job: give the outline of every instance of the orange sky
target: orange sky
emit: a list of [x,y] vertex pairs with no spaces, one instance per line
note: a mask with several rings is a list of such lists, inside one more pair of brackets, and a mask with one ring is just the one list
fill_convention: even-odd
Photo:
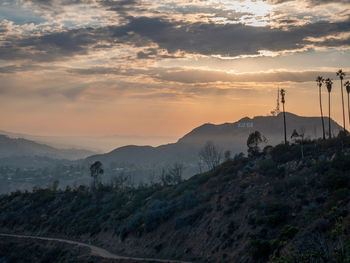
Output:
[[[208,122],[214,123],[233,122],[245,116],[267,115],[275,107],[277,87],[286,88],[286,110],[299,115],[319,116],[318,92],[315,80],[319,74],[334,79],[332,98],[332,115],[341,125],[342,119],[340,89],[335,73],[340,67],[350,75],[350,4],[331,0],[326,4],[320,0],[307,1],[301,0],[281,1],[277,4],[272,1],[184,1],[135,0],[127,3],[119,0],[109,1],[81,0],[72,2],[61,0],[52,1],[20,0],[15,2],[6,0],[0,3],[0,121],[0,130],[43,135],[77,135],[100,136],[106,135],[171,136],[180,137],[195,127]],[[327,115],[327,90],[323,87],[324,111]]]

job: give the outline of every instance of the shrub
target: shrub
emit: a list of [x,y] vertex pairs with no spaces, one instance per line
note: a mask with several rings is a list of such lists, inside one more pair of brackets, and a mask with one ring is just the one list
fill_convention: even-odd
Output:
[[298,228],[293,226],[287,225],[281,230],[279,238],[282,241],[286,241],[291,239],[295,236],[298,231]]
[[254,260],[262,262],[266,261],[269,257],[272,252],[272,249],[269,241],[265,240],[258,239],[256,238],[252,238],[250,241],[251,249],[251,253]]
[[200,208],[195,210],[195,211],[185,215],[180,216],[175,219],[175,229],[179,229],[186,226],[193,225],[196,221],[199,218],[206,212],[206,208],[204,207]]
[[349,178],[341,171],[333,169],[331,169],[323,175],[322,182],[323,187],[327,188],[331,190],[336,190],[341,188],[348,187],[349,183]]
[[283,177],[285,172],[283,167],[278,168],[276,163],[271,159],[267,159],[259,162],[259,171],[262,175],[274,177]]
[[300,147],[295,145],[290,145],[280,144],[276,146],[273,149],[271,153],[272,157],[275,162],[288,162],[288,161],[300,159]]
[[262,214],[262,216],[259,216],[254,219],[255,224],[267,224],[272,226],[276,226],[281,223],[285,221],[287,217],[289,209],[289,206],[285,204],[277,203],[264,203],[258,205],[258,208]]
[[333,168],[344,171],[349,171],[350,169],[350,155],[338,154],[334,159],[331,164],[332,168]]

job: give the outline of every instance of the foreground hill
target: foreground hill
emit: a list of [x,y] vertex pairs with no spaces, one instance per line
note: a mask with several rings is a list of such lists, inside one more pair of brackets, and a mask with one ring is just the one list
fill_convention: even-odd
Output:
[[[256,130],[260,131],[268,140],[268,145],[275,145],[279,143],[283,140],[283,114],[276,116],[258,116],[251,119],[247,117],[233,123],[227,123],[219,125],[209,124],[205,124],[196,128],[178,140],[178,142],[157,147],[145,146],[127,146],[118,148],[108,153],[91,156],[85,160],[86,165],[98,160],[108,167],[112,166],[121,167],[139,167],[139,174],[153,167],[165,167],[171,165],[176,162],[184,163],[186,167],[185,172],[187,177],[198,171],[198,153],[207,141],[211,141],[222,151],[229,150],[234,153],[246,152],[247,147],[246,142],[250,133]],[[317,138],[322,136],[321,118],[317,117],[302,117],[290,113],[286,113],[287,123],[287,136],[290,137],[294,129],[304,132],[306,137],[313,138]],[[331,120],[333,134],[337,134],[342,128],[335,122]],[[325,122],[328,123],[328,118],[325,118]]]
[[102,186],[96,191],[92,192],[82,186],[72,190],[60,191],[42,190],[38,189],[33,193],[22,193],[18,192],[0,197],[0,227],[2,232],[61,237],[91,242],[119,254],[141,257],[173,258],[197,262],[280,262],[288,263],[297,262],[349,262],[350,250],[350,137],[343,139],[336,139],[324,141],[308,141],[304,146],[305,158],[301,160],[300,145],[278,145],[253,158],[237,157],[224,163],[213,170],[203,174],[198,174],[179,184],[166,186],[157,184],[135,188],[129,188],[120,183],[116,183],[112,186]]

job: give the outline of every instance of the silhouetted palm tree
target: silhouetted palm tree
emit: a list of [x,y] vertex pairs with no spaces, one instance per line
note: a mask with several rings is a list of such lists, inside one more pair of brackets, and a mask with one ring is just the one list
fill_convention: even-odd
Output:
[[285,90],[283,89],[282,88],[280,92],[281,96],[281,101],[283,106],[283,110],[284,124],[284,134],[285,144],[287,144],[286,126],[285,108]]
[[341,70],[343,69],[341,69],[335,74],[340,78],[341,84],[341,90],[342,102],[343,118],[343,126],[344,132],[346,131],[345,120],[345,115],[344,104],[343,87],[343,80],[346,74]]
[[350,106],[349,101],[350,85],[350,81],[346,81],[344,85],[345,85],[347,93],[348,110],[349,126],[350,124]]
[[321,88],[324,81],[324,78],[322,76],[318,76],[316,79],[317,84],[319,88],[319,96],[320,108],[322,124],[323,138],[324,140],[325,138],[325,130],[324,123],[323,112],[322,103]]
[[331,79],[329,78],[328,77],[325,81],[328,92],[328,97],[329,113],[329,138],[331,138],[331,115],[330,98],[330,94],[332,90],[332,85],[333,83]]

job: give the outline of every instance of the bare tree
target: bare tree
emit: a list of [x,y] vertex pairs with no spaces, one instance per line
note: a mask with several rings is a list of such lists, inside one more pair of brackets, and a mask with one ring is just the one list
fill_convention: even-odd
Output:
[[166,169],[163,168],[161,174],[160,179],[163,185],[167,186],[168,185],[174,185],[182,182],[182,176],[184,168],[184,165],[181,163],[176,162],[170,167]]
[[208,141],[200,151],[199,154],[199,158],[202,162],[206,164],[207,168],[210,170],[214,168],[219,165],[221,161],[222,155],[221,151],[219,151],[212,141]]
[[176,162],[169,168],[168,173],[171,176],[173,183],[177,184],[181,182],[182,180],[182,176],[184,168],[184,165],[182,163]]

